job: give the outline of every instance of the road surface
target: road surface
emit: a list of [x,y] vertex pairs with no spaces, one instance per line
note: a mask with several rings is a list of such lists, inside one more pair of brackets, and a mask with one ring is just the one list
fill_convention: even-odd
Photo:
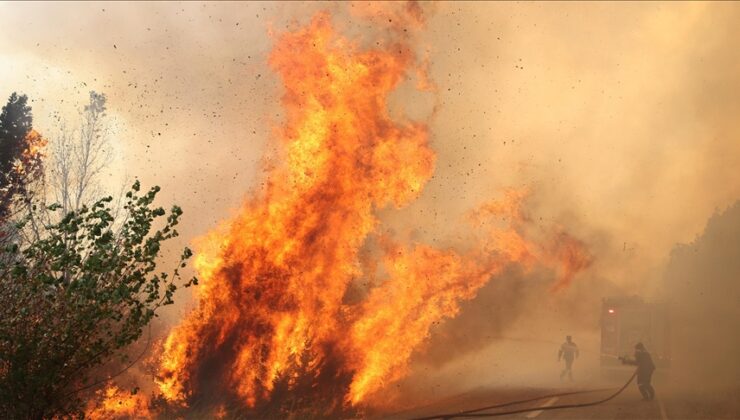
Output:
[[[537,410],[510,415],[495,417],[501,419],[536,419],[540,420],[553,419],[658,419],[662,420],[693,419],[740,419],[740,393],[726,390],[710,392],[703,390],[699,391],[701,384],[687,384],[677,383],[668,374],[656,375],[654,382],[657,395],[655,401],[643,401],[634,382],[612,400],[591,407],[548,410]],[[377,418],[398,419],[410,419],[454,413],[508,402],[533,398],[545,395],[591,389],[595,387],[592,381],[587,388],[566,382],[562,386],[547,388],[495,388],[481,387],[425,405],[390,414],[381,415]],[[532,402],[510,406],[496,410],[485,410],[478,413],[490,413],[529,408],[555,407],[561,405],[586,403],[606,398],[624,383],[613,379],[600,382],[598,388],[610,386],[611,390],[583,394],[545,398]],[[629,372],[623,372],[625,381],[629,376]]]

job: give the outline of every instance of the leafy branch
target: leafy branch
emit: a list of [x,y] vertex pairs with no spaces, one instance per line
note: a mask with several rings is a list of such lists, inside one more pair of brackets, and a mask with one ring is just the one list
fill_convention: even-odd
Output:
[[[11,418],[42,417],[78,413],[81,408],[79,392],[97,385],[89,378],[95,368],[123,354],[127,347],[141,337],[143,330],[162,307],[171,304],[178,285],[190,286],[198,283],[196,277],[184,282],[179,271],[193,254],[185,247],[171,272],[157,270],[157,261],[161,256],[163,243],[178,236],[177,226],[183,213],[181,207],[173,206],[169,211],[154,205],[159,186],[142,193],[140,184],[137,180],[126,195],[122,213],[116,221],[111,196],[60,216],[58,222],[41,224],[42,235],[21,246],[16,243],[5,245],[0,263],[0,368],[0,414]],[[34,213],[40,211],[34,207],[17,226],[19,230],[34,219]],[[42,210],[59,213],[60,206],[54,205]]]

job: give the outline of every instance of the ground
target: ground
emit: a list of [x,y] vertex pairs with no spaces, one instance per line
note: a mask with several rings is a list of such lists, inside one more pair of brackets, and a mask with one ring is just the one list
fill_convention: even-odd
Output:
[[[705,389],[702,396],[691,387],[701,385],[676,383],[675,377],[668,372],[662,372],[653,380],[657,396],[655,401],[643,401],[634,382],[612,400],[590,407],[535,411],[498,417],[503,419],[526,418],[551,419],[740,419],[740,402],[736,397],[740,394],[727,391],[715,391],[707,398]],[[590,380],[587,387],[579,386],[578,382],[564,382],[562,386],[549,388],[501,388],[481,386],[459,394],[450,396],[430,404],[380,416],[389,419],[410,419],[464,411],[497,404],[552,394],[596,388],[595,382]],[[614,393],[614,389],[585,394],[545,398],[537,401],[502,408],[497,411],[506,411],[519,409],[584,403],[602,399]],[[612,373],[609,378],[602,378],[596,387],[620,388],[620,384]],[[623,372],[625,379],[629,377],[629,372]],[[481,411],[495,414],[496,410]]]
[[[576,336],[581,355],[573,365],[574,381],[559,379],[564,364],[556,359],[560,343],[555,337],[551,339],[513,338],[501,339],[481,351],[458,357],[446,364],[415,366],[415,377],[400,385],[398,403],[394,408],[367,413],[367,417],[378,419],[410,419],[436,416],[521,400],[562,393],[600,389],[604,391],[565,396],[543,398],[536,401],[505,407],[498,411],[586,403],[604,399],[623,386],[634,372],[634,367],[618,365],[610,368],[602,367],[598,333],[577,332]],[[659,367],[652,379],[657,394],[655,401],[643,401],[634,381],[612,400],[590,407],[535,411],[498,417],[512,419],[534,418],[539,419],[740,419],[740,379],[732,385],[721,385],[687,372],[686,366],[691,365],[674,358],[671,368]]]

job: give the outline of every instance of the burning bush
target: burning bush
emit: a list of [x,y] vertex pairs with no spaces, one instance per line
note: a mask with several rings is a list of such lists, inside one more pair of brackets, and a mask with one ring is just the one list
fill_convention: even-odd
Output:
[[[365,50],[335,32],[328,14],[320,13],[307,26],[280,36],[270,57],[270,64],[282,79],[285,90],[282,101],[288,117],[276,140],[284,155],[284,164],[268,170],[267,188],[246,202],[237,215],[199,241],[195,264],[203,283],[197,294],[198,305],[165,340],[157,384],[171,407],[188,407],[214,415],[225,410],[258,416],[281,416],[296,411],[318,417],[348,415],[369,401],[378,391],[407,375],[410,357],[425,342],[433,325],[456,315],[461,301],[474,298],[477,290],[510,263],[529,265],[535,261],[563,267],[563,287],[590,260],[581,243],[559,232],[552,249],[534,244],[527,236],[521,206],[527,193],[513,193],[483,208],[474,222],[478,234],[468,252],[436,248],[422,243],[404,244],[381,232],[380,208],[401,208],[416,199],[433,174],[436,157],[429,144],[427,126],[416,122],[391,119],[386,105],[391,91],[419,68],[409,47],[400,41]],[[376,275],[364,267],[383,266],[379,283],[351,302],[344,299],[353,282]],[[375,261],[362,265],[360,254],[371,241],[379,244],[376,253],[364,259]]]

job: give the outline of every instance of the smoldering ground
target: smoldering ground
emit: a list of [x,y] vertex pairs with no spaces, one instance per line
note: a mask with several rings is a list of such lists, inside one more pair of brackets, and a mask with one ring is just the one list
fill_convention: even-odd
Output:
[[[532,273],[510,272],[488,284],[475,299],[464,304],[458,317],[435,329],[426,349],[417,355],[418,368],[446,373],[456,363],[498,371],[510,368],[527,377],[543,375],[546,369],[525,357],[513,357],[506,368],[491,361],[495,354],[517,351],[502,341],[509,337],[560,342],[565,332],[576,331],[592,337],[598,326],[598,307],[601,296],[615,294],[668,295],[682,307],[690,290],[725,290],[735,284],[730,264],[706,264],[721,252],[738,253],[738,244],[723,240],[718,248],[691,261],[680,283],[670,283],[681,251],[671,254],[677,243],[714,241],[698,239],[716,208],[723,211],[740,198],[739,164],[740,58],[736,23],[740,7],[733,3],[565,4],[437,4],[414,39],[422,56],[428,55],[430,79],[438,86],[435,94],[413,99],[401,93],[394,98],[393,109],[429,121],[433,146],[438,155],[435,175],[418,201],[384,218],[398,234],[435,244],[464,247],[465,233],[458,227],[466,212],[507,186],[526,186],[533,191],[528,207],[534,222],[556,223],[584,241],[594,256],[594,265],[577,277],[570,288],[553,295],[546,290],[558,274],[543,269]],[[121,165],[147,183],[163,186],[162,202],[179,202],[186,212],[183,241],[202,234],[237,207],[244,195],[261,187],[261,159],[273,126],[280,123],[279,84],[265,63],[272,42],[268,29],[286,27],[293,19],[306,20],[315,9],[333,7],[341,27],[370,36],[377,28],[337,5],[260,3],[246,4],[2,4],[1,71],[5,88],[30,94],[41,133],[53,132],[52,113],[77,107],[91,88],[108,93],[110,110],[121,122],[117,137]],[[734,323],[727,321],[709,338],[681,341],[686,348],[697,342],[714,342],[712,348],[732,348]],[[707,292],[699,303],[710,308],[716,303]],[[697,330],[712,320],[694,317]],[[470,386],[470,381],[447,381],[454,386]],[[722,319],[738,319],[729,309]],[[413,368],[408,389],[416,383]],[[699,280],[703,276],[727,282]]]

